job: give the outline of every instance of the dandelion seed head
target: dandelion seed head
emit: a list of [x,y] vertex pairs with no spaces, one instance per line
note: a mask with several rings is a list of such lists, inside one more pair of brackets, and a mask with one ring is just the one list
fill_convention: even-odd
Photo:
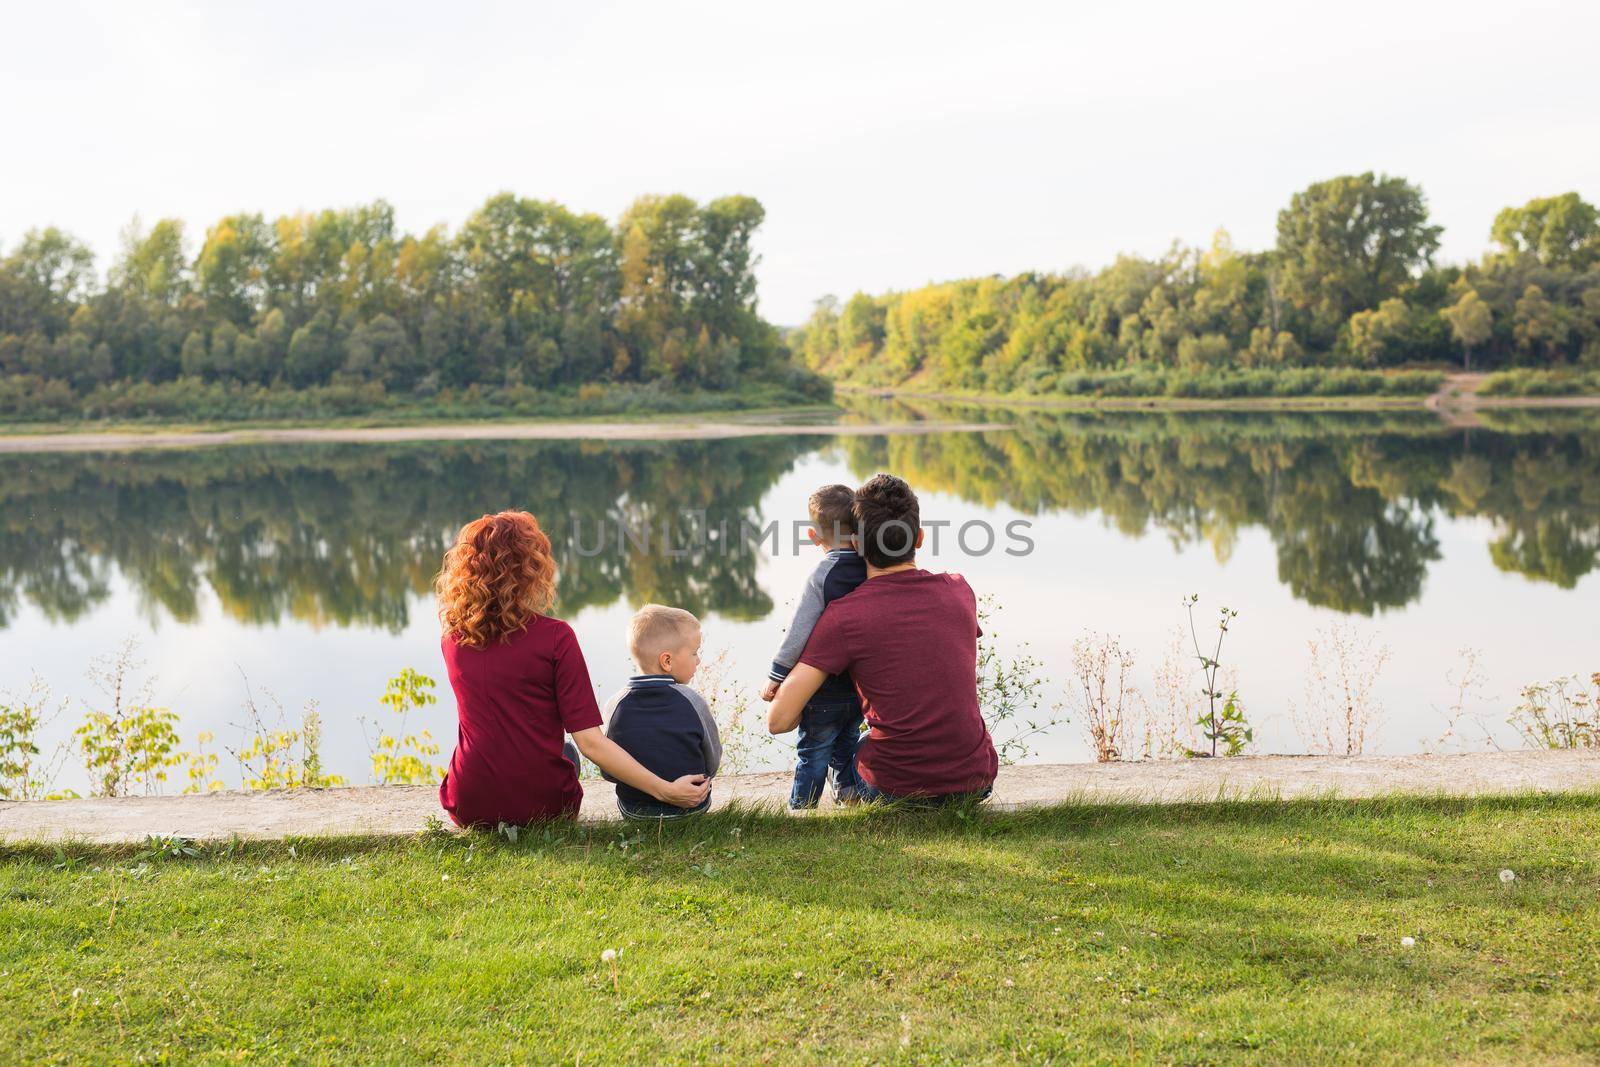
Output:
[[1499,879],[1504,884],[1509,884],[1515,880],[1516,875],[1511,869],[1504,869],[1499,872]]
[[616,950],[608,948],[602,952],[601,957],[602,961],[606,963],[611,963],[615,961],[617,957]]
[[1410,936],[1405,936],[1401,938],[1400,944],[1403,948],[1411,948],[1415,946],[1416,942],[1414,937]]

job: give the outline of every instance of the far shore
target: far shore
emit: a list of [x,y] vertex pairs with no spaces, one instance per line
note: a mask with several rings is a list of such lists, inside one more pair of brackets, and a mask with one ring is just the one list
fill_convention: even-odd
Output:
[[1020,395],[931,390],[913,388],[836,385],[836,392],[842,396],[917,400],[1011,408],[1059,410],[1176,411],[1226,411],[1230,410],[1316,412],[1423,410],[1459,413],[1491,409],[1575,409],[1600,408],[1600,395],[1518,397],[1514,396],[1487,396],[1455,391],[1449,382],[1437,393],[1402,396],[1369,395],[1208,398],[1158,396]]
[[596,421],[484,422],[382,426],[347,426],[256,427],[245,425],[220,430],[164,429],[38,433],[0,433],[0,454],[168,449],[226,445],[308,443],[388,443],[417,441],[572,440],[611,441],[671,441],[728,439],[773,436],[868,436],[1006,430],[1007,425],[983,422],[939,421],[848,423],[791,422],[769,417],[615,422]]
[[[132,450],[271,443],[376,443],[416,441],[529,440],[657,441],[730,439],[769,436],[868,436],[1004,430],[1009,424],[973,420],[839,421],[841,410],[828,404],[715,412],[592,416],[579,419],[539,416],[468,419],[433,419],[386,413],[325,419],[212,422],[106,421],[0,424],[0,454]],[[1485,396],[1475,391],[1482,374],[1455,373],[1435,393],[1404,396],[1379,395],[1206,398],[1160,396],[1022,395],[838,384],[840,397],[895,399],[1025,410],[1130,412],[1368,412],[1431,411],[1449,426],[1462,429],[1476,425],[1476,412],[1492,410],[1600,410],[1600,395],[1554,396]]]

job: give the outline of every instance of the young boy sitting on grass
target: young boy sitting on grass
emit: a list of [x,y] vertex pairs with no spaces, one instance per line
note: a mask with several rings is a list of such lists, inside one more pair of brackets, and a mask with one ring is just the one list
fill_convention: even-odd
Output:
[[[805,648],[807,640],[827,604],[855,590],[866,578],[865,563],[854,547],[856,521],[853,512],[854,490],[836,483],[816,490],[809,499],[810,539],[826,553],[809,577],[784,640],[775,657],[762,698],[769,703]],[[832,767],[836,800],[847,801],[855,798],[854,759],[863,720],[862,704],[848,673],[828,677],[804,707],[799,724],[796,765],[790,799],[791,809],[815,808]]]
[[[722,753],[718,727],[704,698],[688,685],[699,666],[701,631],[697,618],[686,610],[649,603],[631,618],[628,630],[629,651],[639,671],[605,708],[606,736],[646,768],[669,782],[686,775],[715,776]],[[618,808],[625,818],[644,820],[672,819],[703,813],[711,803],[710,792],[696,808],[679,808],[605,775],[606,780],[616,783]]]

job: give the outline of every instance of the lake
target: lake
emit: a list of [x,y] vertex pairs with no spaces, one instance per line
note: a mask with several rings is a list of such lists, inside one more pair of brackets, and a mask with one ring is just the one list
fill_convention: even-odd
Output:
[[[308,700],[321,708],[326,765],[358,784],[369,779],[363,716],[390,726],[377,700],[387,678],[409,666],[440,679],[439,703],[419,718],[450,750],[454,707],[443,673],[429,585],[458,525],[489,509],[525,507],[552,533],[561,567],[559,614],[575,625],[602,700],[630,674],[621,636],[632,608],[649,600],[681,605],[703,617],[707,653],[725,652],[725,687],[754,694],[817,550],[792,543],[810,489],[888,469],[910,480],[940,535],[924,566],[961,571],[990,606],[989,629],[1002,657],[1029,654],[1043,663],[1043,704],[1069,701],[1073,643],[1087,631],[1113,635],[1135,659],[1129,679],[1160,722],[1191,714],[1200,681],[1178,636],[1184,595],[1199,594],[1196,620],[1208,648],[1220,606],[1239,611],[1220,657],[1255,729],[1255,751],[1305,751],[1321,744],[1313,717],[1339,687],[1331,649],[1346,647],[1349,674],[1382,709],[1367,752],[1516,745],[1505,715],[1525,684],[1600,668],[1600,420],[1585,412],[1483,412],[1481,426],[1450,427],[1429,413],[1080,413],[978,410],[862,400],[839,418],[856,426],[953,418],[1003,423],[985,431],[640,442],[497,441],[319,445],[266,444],[149,451],[0,455],[0,692],[21,693],[37,675],[68,705],[46,739],[62,739],[94,698],[90,664],[135,637],[155,703],[179,711],[186,746],[202,728],[216,733],[222,778],[234,784],[246,693],[296,719]],[[1080,715],[1034,740],[1030,760],[1091,759]],[[780,743],[754,750],[751,766],[784,766]],[[1466,649],[1478,649],[1475,685],[1459,688]],[[69,761],[58,784],[83,789],[84,770]],[[1316,682],[1308,641],[1317,640],[1324,679]]]

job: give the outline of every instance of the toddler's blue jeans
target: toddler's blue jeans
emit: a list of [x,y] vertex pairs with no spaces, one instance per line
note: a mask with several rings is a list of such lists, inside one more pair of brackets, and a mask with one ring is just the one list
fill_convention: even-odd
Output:
[[859,699],[845,701],[809,703],[802,711],[797,744],[797,759],[789,804],[792,809],[815,808],[832,769],[836,799],[853,800],[858,783],[854,766],[863,714]]

